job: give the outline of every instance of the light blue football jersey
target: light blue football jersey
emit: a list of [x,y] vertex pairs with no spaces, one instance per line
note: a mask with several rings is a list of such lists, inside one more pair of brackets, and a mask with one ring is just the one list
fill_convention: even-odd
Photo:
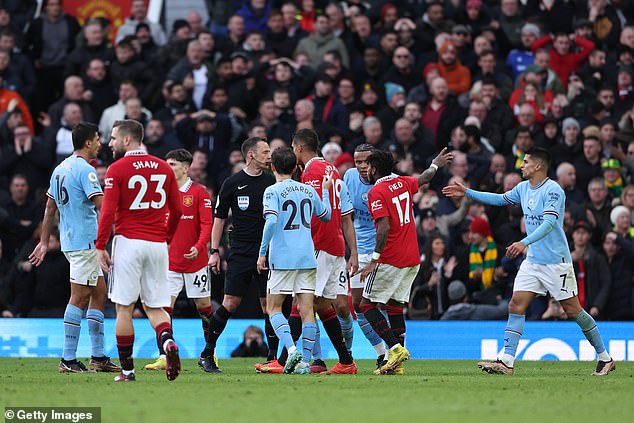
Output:
[[62,251],[73,251],[94,249],[98,224],[96,207],[90,199],[97,195],[103,195],[101,187],[94,167],[87,163],[84,159],[73,154],[67,158],[55,168],[52,174],[47,195],[55,201],[60,215],[60,223],[59,227],[61,247]]
[[565,205],[565,193],[558,183],[550,179],[545,179],[539,185],[532,187],[529,181],[522,181],[511,190],[503,194],[504,199],[511,204],[521,204],[524,216],[527,235],[529,235],[539,227],[543,220],[545,215],[553,215],[556,219],[556,224],[548,234],[528,247],[527,262],[538,264],[555,264],[572,262],[567,239],[563,228]]
[[312,216],[328,220],[331,211],[329,203],[329,196],[326,191],[324,202],[320,197],[315,189],[308,185],[300,183],[291,179],[287,179],[266,188],[263,200],[263,213],[266,219],[275,223],[275,227],[269,246],[269,269],[277,270],[312,269],[317,267],[315,252],[311,231],[311,220]]
[[344,182],[348,190],[354,210],[354,225],[356,236],[357,246],[359,254],[369,254],[373,253],[376,242],[376,231],[375,224],[368,209],[368,193],[373,185],[363,180],[360,176],[357,168],[350,168],[344,175]]

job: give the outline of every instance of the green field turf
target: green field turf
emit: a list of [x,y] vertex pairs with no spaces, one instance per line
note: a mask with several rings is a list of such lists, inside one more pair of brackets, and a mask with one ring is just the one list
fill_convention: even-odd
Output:
[[[102,422],[161,422],[165,421],[190,423],[277,422],[359,423],[374,422],[503,422],[507,423],[526,422],[589,422],[598,423],[634,421],[634,363],[617,363],[617,370],[605,378],[589,377],[595,363],[583,362],[519,362],[515,374],[510,377],[484,374],[477,369],[475,361],[411,361],[406,364],[406,376],[373,376],[373,362],[366,360],[358,362],[359,374],[355,376],[317,375],[258,375],[253,372],[253,359],[220,360],[224,374],[205,374],[199,370],[194,360],[184,360],[184,371],[176,381],[168,383],[163,372],[137,371],[137,382],[114,384],[112,374],[57,374],[57,359],[16,359],[0,358],[0,406],[102,406]],[[150,360],[138,359],[134,362],[138,370]]]

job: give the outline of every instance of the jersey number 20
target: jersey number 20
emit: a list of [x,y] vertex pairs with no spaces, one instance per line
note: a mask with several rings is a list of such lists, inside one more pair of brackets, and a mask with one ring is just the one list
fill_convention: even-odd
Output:
[[137,185],[140,187],[135,198],[130,206],[130,210],[142,210],[151,208],[156,209],[160,209],[166,204],[166,193],[164,189],[164,185],[166,180],[166,175],[162,174],[155,174],[150,176],[149,180],[152,182],[156,182],[155,193],[160,195],[160,201],[141,201],[143,200],[148,189],[148,180],[143,176],[139,175],[135,175],[130,178],[128,182],[128,188],[132,190],[136,189]]

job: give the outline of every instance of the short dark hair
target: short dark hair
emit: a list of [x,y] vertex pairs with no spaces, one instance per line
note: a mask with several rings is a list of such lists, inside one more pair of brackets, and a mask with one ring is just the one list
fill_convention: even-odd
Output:
[[191,166],[193,159],[192,153],[185,149],[181,148],[179,149],[171,150],[166,154],[165,158],[166,160],[171,159],[182,163],[186,163],[189,166]]
[[292,174],[295,169],[297,165],[297,158],[291,148],[285,147],[283,148],[278,148],[272,153],[271,162],[274,167],[276,172],[283,175],[288,175]]
[[363,144],[358,145],[354,150],[355,153],[360,152],[372,152],[376,151],[376,147],[375,147],[372,145],[367,143],[363,143]]
[[307,128],[298,130],[293,137],[293,142],[303,146],[308,150],[312,152],[317,152],[319,148],[319,139],[318,135],[314,130]]
[[545,166],[547,171],[550,166],[551,160],[550,153],[546,149],[539,147],[535,147],[528,150],[525,154],[527,155],[531,155],[531,157],[536,159],[542,162]]
[[258,143],[261,142],[267,142],[267,138],[257,137],[253,137],[246,139],[242,144],[241,149],[241,153],[246,160],[247,154],[250,150],[251,151],[255,150]]
[[139,122],[135,120],[129,119],[119,120],[115,121],[113,125],[113,129],[118,128],[119,133],[123,136],[130,136],[135,142],[141,143],[144,136],[144,132],[143,125]]
[[369,165],[376,169],[380,177],[389,175],[392,171],[394,165],[394,161],[392,153],[377,149],[368,157],[368,161]]
[[85,146],[86,142],[93,139],[96,134],[99,134],[99,130],[98,126],[92,123],[88,122],[81,122],[72,129],[72,137],[73,147],[75,151],[80,150]]

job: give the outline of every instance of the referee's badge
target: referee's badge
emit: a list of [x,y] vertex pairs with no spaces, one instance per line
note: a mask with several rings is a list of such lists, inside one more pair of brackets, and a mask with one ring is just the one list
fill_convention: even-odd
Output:
[[186,207],[191,207],[193,204],[194,200],[192,195],[188,195],[183,197],[183,205]]
[[237,198],[238,206],[240,210],[245,211],[249,206],[249,196],[238,196]]

